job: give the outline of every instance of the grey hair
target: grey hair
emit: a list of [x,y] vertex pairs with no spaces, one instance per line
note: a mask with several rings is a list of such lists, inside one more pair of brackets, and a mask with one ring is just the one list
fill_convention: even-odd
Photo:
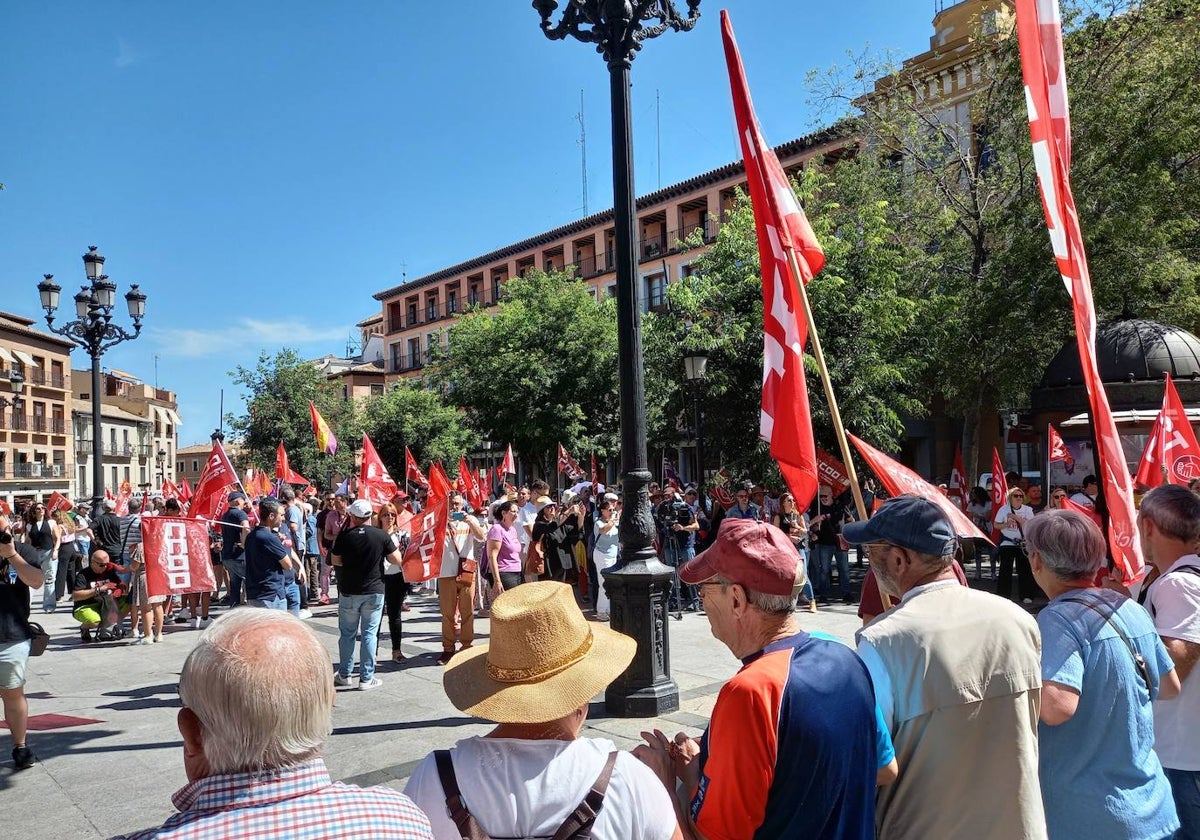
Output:
[[1037,553],[1048,570],[1058,577],[1067,580],[1089,580],[1094,578],[1105,561],[1106,552],[1105,539],[1098,526],[1088,517],[1076,511],[1067,509],[1051,509],[1036,515],[1024,528],[1024,535],[1030,554]]
[[[764,593],[750,589],[743,584],[738,583],[746,593],[749,604],[759,611],[773,616],[790,615],[795,611],[795,597],[791,595],[780,595]],[[736,582],[719,575],[717,579],[724,589]]]
[[204,631],[183,665],[179,686],[181,703],[195,714],[203,727],[203,752],[213,773],[256,772],[298,764],[317,756],[332,731],[333,684],[328,655],[313,630],[288,612],[245,607],[229,612]]
[[1163,485],[1149,491],[1142,500],[1139,514],[1153,522],[1159,530],[1170,537],[1187,542],[1195,542],[1200,536],[1200,497],[1185,487],[1178,485]]

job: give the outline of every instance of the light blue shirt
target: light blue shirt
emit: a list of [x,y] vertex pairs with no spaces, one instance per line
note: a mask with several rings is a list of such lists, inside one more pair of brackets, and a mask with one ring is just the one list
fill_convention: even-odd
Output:
[[[1153,699],[1158,696],[1160,676],[1175,667],[1146,612],[1137,603],[1109,590],[1091,589],[1071,591],[1055,598],[1037,617],[1042,637],[1042,681],[1061,684],[1081,693],[1076,713],[1059,727],[1039,723],[1040,775],[1049,837],[1095,840],[1157,840],[1171,836],[1180,825],[1168,783],[1154,749]],[[1115,609],[1113,619],[1147,663],[1151,686],[1142,679],[1127,645],[1103,616],[1089,607],[1064,598],[1085,598],[1095,602],[1106,614]]]
[[[876,722],[876,733],[877,767],[881,768],[891,763],[895,756],[895,752],[889,729],[885,721],[879,702],[879,694],[876,690],[875,718]],[[810,636],[843,644],[846,644],[832,635],[819,631],[808,631]]]

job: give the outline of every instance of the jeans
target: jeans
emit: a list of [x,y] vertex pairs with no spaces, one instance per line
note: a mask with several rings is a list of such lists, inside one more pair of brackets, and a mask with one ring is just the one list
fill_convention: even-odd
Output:
[[524,575],[520,572],[510,572],[500,571],[500,581],[505,592],[524,582]]
[[52,550],[36,550],[36,554],[45,577],[45,582],[43,588],[43,609],[47,612],[53,612],[55,608],[55,584],[59,561]]
[[808,550],[801,548],[799,550],[802,565],[805,571],[805,582],[801,590],[800,597],[809,601],[814,600],[814,591],[812,582],[809,576]]
[[339,651],[339,662],[338,673],[345,679],[349,679],[354,662],[354,645],[356,633],[361,634],[360,655],[360,680],[365,683],[373,679],[375,674],[379,624],[383,614],[384,593],[370,594],[340,594],[338,599]]
[[245,565],[244,559],[228,559],[223,562],[228,575],[228,590],[229,605],[231,609],[238,606],[242,603],[242,593],[244,581]]
[[840,594],[844,600],[849,600],[852,596],[850,584],[848,552],[835,545],[828,545],[819,544],[815,545],[816,572],[813,588],[818,599],[829,599],[831,592],[831,575],[833,563],[836,559]]
[[677,569],[695,556],[695,550],[693,546],[677,547],[668,539],[663,547],[664,553],[664,562],[676,569],[676,573],[673,577],[670,602],[681,607],[698,607],[698,599],[697,590],[695,586],[681,582],[678,576]]
[[1164,768],[1165,774],[1171,785],[1172,791],[1181,825],[1180,829],[1175,836],[1176,840],[1200,840],[1200,771],[1192,771]]
[[279,598],[275,599],[247,599],[246,605],[252,607],[271,609],[286,611],[288,608],[286,598]]
[[299,615],[301,609],[300,590],[299,586],[294,578],[288,580],[285,586],[286,600],[287,610],[294,615]]

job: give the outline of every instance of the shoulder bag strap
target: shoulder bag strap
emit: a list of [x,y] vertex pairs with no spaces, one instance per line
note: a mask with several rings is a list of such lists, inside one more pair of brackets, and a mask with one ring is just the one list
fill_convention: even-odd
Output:
[[584,799],[566,819],[550,840],[589,840],[595,820],[602,806],[618,754],[617,750],[609,753],[609,755],[604,767]]
[[[1107,604],[1101,600],[1086,598],[1078,595],[1073,597],[1065,597],[1060,600],[1081,604],[1100,615],[1122,640],[1132,656],[1136,668],[1149,691],[1153,687],[1150,672],[1145,659],[1137,650],[1123,630],[1113,619],[1115,610],[1109,609]],[[1102,610],[1101,604],[1105,605]]]
[[446,799],[446,804],[452,818],[463,840],[491,840],[470,813],[463,800],[457,781],[450,752],[446,750],[435,750],[434,755],[439,777]]

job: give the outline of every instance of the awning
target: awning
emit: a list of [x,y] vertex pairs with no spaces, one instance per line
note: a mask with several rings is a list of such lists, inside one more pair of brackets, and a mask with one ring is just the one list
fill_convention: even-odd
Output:
[[32,356],[24,352],[24,351],[13,348],[10,352],[20,360],[25,365],[31,367],[39,367]]
[[14,363],[14,357],[10,353],[7,348],[0,346],[0,358],[10,364]]
[[177,427],[182,425],[181,419],[179,415],[175,410],[168,408],[163,408],[162,410],[173,425]]
[[170,424],[170,420],[167,416],[163,408],[154,404],[150,404],[151,416],[154,422],[163,424],[164,426]]
[[[1130,425],[1143,423],[1149,424],[1154,422],[1159,412],[1155,410],[1125,410],[1113,412],[1114,421],[1118,424]],[[1089,426],[1089,416],[1086,412],[1072,416],[1058,425],[1065,427]],[[1194,424],[1200,423],[1200,407],[1186,408],[1185,412],[1189,421]]]

